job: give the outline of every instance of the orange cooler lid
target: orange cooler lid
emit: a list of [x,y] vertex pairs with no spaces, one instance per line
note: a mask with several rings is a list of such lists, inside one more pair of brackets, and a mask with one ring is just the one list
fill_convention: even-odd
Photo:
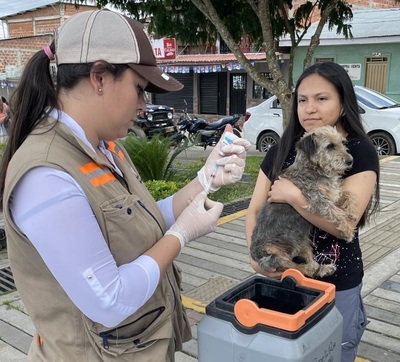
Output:
[[298,330],[305,324],[307,320],[327,304],[331,303],[335,297],[335,286],[332,284],[305,277],[301,272],[295,269],[287,269],[282,275],[281,280],[287,277],[293,277],[300,286],[316,289],[324,292],[322,296],[312,303],[306,308],[299,311],[293,315],[258,307],[256,303],[248,299],[241,299],[236,302],[234,306],[234,314],[239,323],[246,327],[251,328],[259,324],[261,324],[292,332]]

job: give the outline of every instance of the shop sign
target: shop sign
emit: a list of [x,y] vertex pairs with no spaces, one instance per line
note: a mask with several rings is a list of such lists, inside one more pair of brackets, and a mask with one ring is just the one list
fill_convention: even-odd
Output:
[[163,38],[161,39],[153,40],[152,43],[153,48],[156,59],[160,60],[169,59],[175,59],[176,57],[176,42],[175,38]]

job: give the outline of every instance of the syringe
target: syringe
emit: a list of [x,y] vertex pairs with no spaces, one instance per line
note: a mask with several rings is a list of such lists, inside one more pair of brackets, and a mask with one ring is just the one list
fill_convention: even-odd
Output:
[[[239,137],[237,136],[231,132],[225,132],[223,135],[222,144],[221,148],[222,147],[229,144],[235,142],[233,141]],[[217,173],[219,166],[220,165],[216,164],[205,189],[206,193],[209,194],[213,181]],[[221,156],[225,156],[225,155],[220,149],[219,153]]]

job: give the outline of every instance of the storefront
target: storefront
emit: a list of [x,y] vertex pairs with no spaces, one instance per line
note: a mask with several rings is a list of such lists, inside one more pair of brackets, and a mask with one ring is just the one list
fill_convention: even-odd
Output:
[[[254,98],[254,93],[257,93],[254,82],[237,61],[233,54],[203,54],[198,55],[180,55],[176,59],[168,61],[159,61],[159,66],[167,73],[173,76],[184,84],[184,88],[178,92],[163,94],[158,94],[153,96],[153,103],[158,104],[166,104],[173,107],[178,111],[186,107],[185,100],[189,113],[214,115],[241,114],[245,114],[248,98]],[[265,53],[250,53],[245,55],[260,72],[267,72],[267,66],[265,60]]]

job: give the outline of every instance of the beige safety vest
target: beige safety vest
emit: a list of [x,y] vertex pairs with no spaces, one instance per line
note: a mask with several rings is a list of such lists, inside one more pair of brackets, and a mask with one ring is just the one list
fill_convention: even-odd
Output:
[[[125,150],[115,142],[108,143],[108,148],[113,154],[115,162],[124,175],[123,180],[92,150],[71,132],[66,125],[49,118],[27,138],[12,158],[7,173],[4,197],[4,215],[10,264],[17,288],[37,331],[29,352],[29,360],[50,362],[143,361],[173,361],[174,351],[181,349],[182,343],[191,337],[188,322],[180,298],[180,273],[173,264],[161,279],[155,293],[145,305],[115,328],[107,328],[89,319],[78,310],[53,276],[32,244],[12,221],[9,209],[10,196],[18,180],[30,169],[37,166],[49,166],[69,173],[83,188],[106,240],[118,266],[131,262],[157,242],[165,232],[165,222],[154,200],[142,182]],[[35,192],[34,184],[31,192]]]

